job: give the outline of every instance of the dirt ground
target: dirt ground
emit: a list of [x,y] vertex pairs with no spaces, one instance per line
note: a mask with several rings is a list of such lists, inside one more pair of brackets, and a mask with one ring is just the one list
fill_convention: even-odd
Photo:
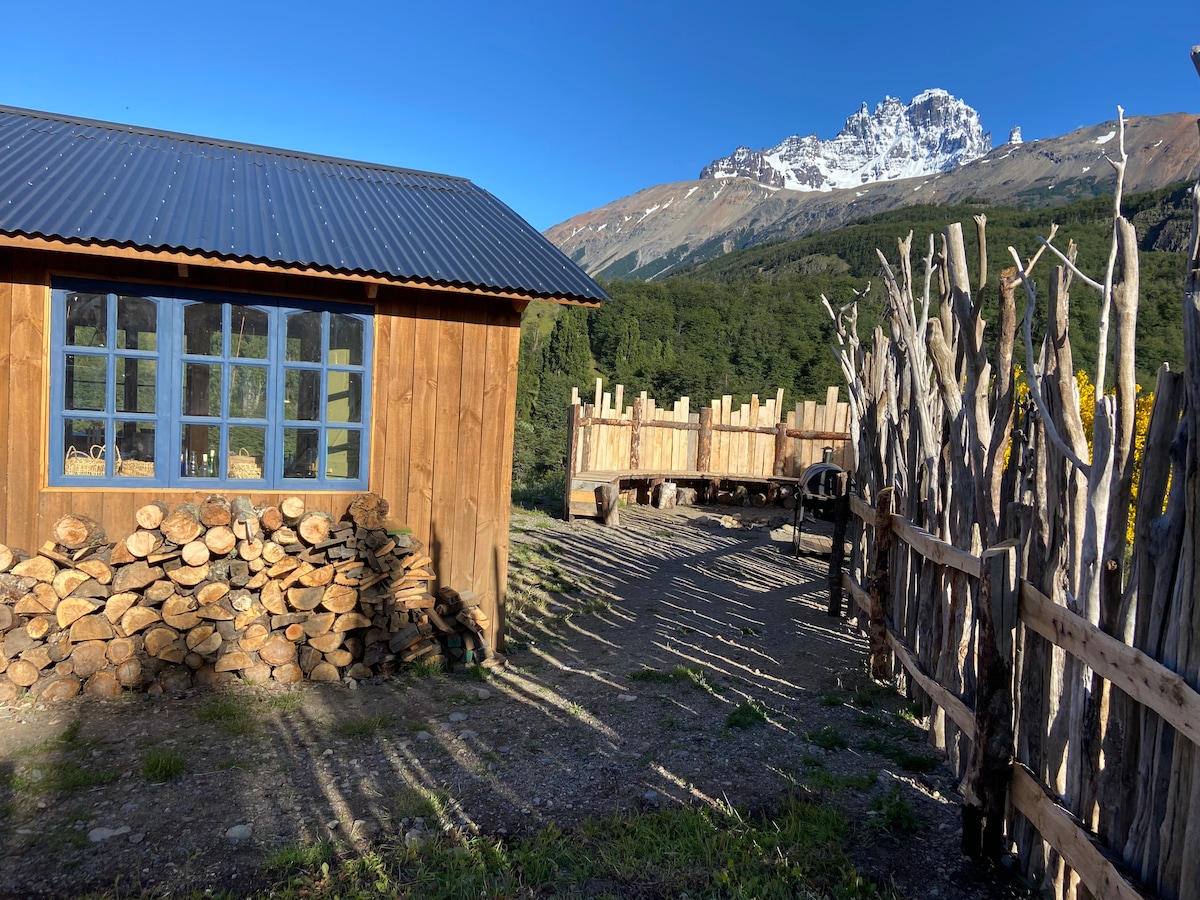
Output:
[[[813,792],[842,810],[851,825],[852,857],[861,871],[910,897],[977,898],[1019,895],[969,864],[959,853],[960,811],[953,778],[930,750],[904,699],[865,679],[865,642],[855,627],[825,614],[828,536],[810,536],[799,559],[791,554],[790,531],[758,510],[622,508],[619,529],[584,520],[569,525],[540,513],[514,512],[508,666],[484,680],[479,670],[290,689],[246,686],[227,692],[0,708],[0,897],[72,896],[91,891],[180,893],[210,889],[242,896],[270,887],[275,877],[263,866],[278,850],[322,839],[351,848],[423,839],[438,829],[498,835],[528,833],[552,822],[567,830],[585,817],[678,804],[727,803],[752,812],[768,811],[788,790]],[[751,720],[745,728],[729,716],[740,708]]]

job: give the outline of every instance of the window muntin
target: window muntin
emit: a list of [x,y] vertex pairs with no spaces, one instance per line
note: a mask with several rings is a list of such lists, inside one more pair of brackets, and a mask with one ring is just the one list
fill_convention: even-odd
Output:
[[369,448],[366,436],[372,342],[371,315],[301,302],[197,292],[162,292],[66,282],[54,285],[52,334],[53,362],[50,479],[52,485],[128,484],[188,488],[230,485],[246,488],[364,489]]

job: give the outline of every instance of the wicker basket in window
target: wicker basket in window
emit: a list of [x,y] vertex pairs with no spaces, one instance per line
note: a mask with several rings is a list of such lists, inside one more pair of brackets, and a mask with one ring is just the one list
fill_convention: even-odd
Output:
[[247,452],[246,448],[241,448],[238,454],[229,455],[228,474],[230,478],[239,479],[262,479],[262,470],[257,458]]
[[123,459],[118,446],[116,453],[116,466],[117,474],[127,477],[153,477],[155,473],[155,465],[153,461]]
[[102,445],[94,445],[86,453],[74,447],[68,447],[64,461],[64,474],[70,476],[103,476],[105,472],[105,462],[104,453],[106,448]]

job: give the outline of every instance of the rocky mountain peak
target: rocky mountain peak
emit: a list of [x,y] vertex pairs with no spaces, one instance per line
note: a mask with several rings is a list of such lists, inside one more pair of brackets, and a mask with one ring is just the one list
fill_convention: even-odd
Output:
[[986,154],[991,148],[991,135],[984,133],[977,112],[942,89],[932,89],[917,95],[906,106],[899,98],[887,97],[871,111],[865,101],[833,139],[824,142],[814,134],[804,137],[793,135],[776,146],[757,151],[744,146],[703,168],[700,179],[749,178],[771,187],[802,191],[827,191],[870,183],[949,171]]

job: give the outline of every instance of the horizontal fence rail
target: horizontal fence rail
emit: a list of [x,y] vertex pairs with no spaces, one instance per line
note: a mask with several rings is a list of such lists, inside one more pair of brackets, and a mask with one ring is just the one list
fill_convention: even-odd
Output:
[[[1113,637],[1020,578],[1015,622],[1049,641],[1170,724],[1180,734],[1200,748],[1200,695],[1183,677],[1140,650]],[[1097,838],[1027,767],[1014,761],[1011,768],[1010,797],[1013,805],[1076,873],[1095,896],[1139,899],[1147,897],[1129,881]],[[977,581],[985,577],[983,560],[928,533],[898,514],[881,511],[852,494],[847,505],[850,515],[878,532],[885,530],[902,546],[892,549],[897,558],[907,550],[945,570],[960,572]],[[931,676],[897,630],[896,624],[884,616],[882,631],[871,628],[872,657],[889,651],[915,685],[960,729],[964,738],[973,743],[978,740],[980,717],[970,704]],[[880,618],[880,609],[873,609],[872,591],[843,570],[840,583],[866,617]],[[1010,636],[1006,646],[1017,646]],[[968,666],[978,661],[968,657]]]

